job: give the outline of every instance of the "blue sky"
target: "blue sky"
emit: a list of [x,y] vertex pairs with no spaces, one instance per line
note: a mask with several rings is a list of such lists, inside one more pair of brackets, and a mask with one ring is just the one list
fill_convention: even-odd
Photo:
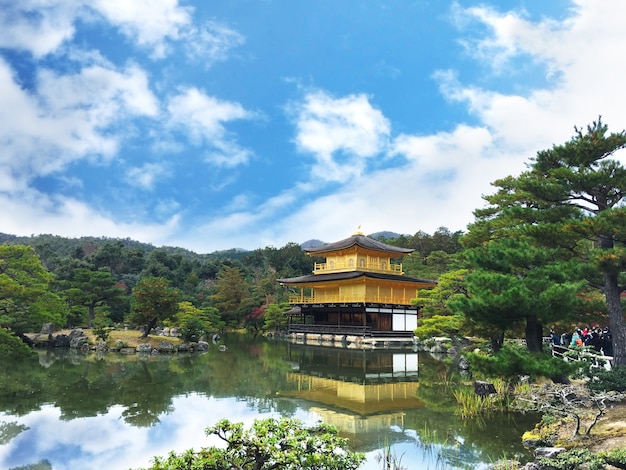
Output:
[[236,247],[250,249],[318,238],[329,242],[351,235],[359,225],[366,234],[386,229],[411,235],[420,230],[431,233],[441,226],[464,231],[495,179],[520,172],[537,151],[569,140],[576,126],[584,127],[600,116],[613,132],[626,129],[626,52],[626,3],[598,0],[487,1],[237,0],[208,1],[137,0],[0,0],[0,232],[22,235],[46,233],[68,236],[128,237],[153,244],[182,246],[200,253]]

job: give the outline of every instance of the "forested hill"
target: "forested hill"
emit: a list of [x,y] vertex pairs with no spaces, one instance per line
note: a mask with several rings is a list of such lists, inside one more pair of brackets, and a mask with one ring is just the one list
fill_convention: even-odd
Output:
[[[269,246],[251,251],[234,249],[206,254],[198,254],[180,247],[159,247],[133,240],[102,237],[67,238],[53,235],[35,235],[26,237],[0,233],[0,249],[10,261],[25,257],[21,264],[39,265],[52,275],[48,284],[49,294],[57,302],[47,301],[46,305],[58,305],[58,325],[90,325],[100,317],[102,321],[118,323],[125,321],[132,310],[132,294],[138,288],[158,283],[164,293],[173,288],[182,307],[211,313],[214,325],[233,327],[254,325],[265,305],[284,303],[290,294],[276,279],[302,276],[313,272],[315,262],[323,262],[322,258],[308,256],[302,249],[303,244],[289,243],[279,248]],[[429,279],[435,279],[455,266],[456,254],[460,249],[460,233],[453,233],[443,228],[431,235],[419,232],[412,236],[402,235],[387,240],[382,234],[376,239],[398,246],[415,249],[414,253],[401,259],[405,275]],[[36,315],[27,322],[27,327],[36,329],[49,320]],[[32,247],[29,251],[20,244]]]
[[184,257],[201,260],[205,259],[218,258],[240,259],[251,252],[246,250],[235,248],[213,252],[209,254],[199,254],[184,248],[167,246],[157,247],[151,244],[138,241],[127,238],[91,237],[70,238],[47,234],[24,236],[17,236],[0,232],[0,244],[4,243],[12,245],[24,245],[39,249],[44,248],[62,257],[75,255],[81,249],[84,256],[88,256],[97,251],[104,245],[112,243],[121,243],[124,248],[140,250],[147,254],[157,249],[170,254],[178,254]]

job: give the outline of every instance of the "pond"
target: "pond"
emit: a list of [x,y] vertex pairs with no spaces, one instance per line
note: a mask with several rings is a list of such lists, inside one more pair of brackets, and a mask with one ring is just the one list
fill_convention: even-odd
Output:
[[523,432],[533,427],[538,417],[530,415],[501,415],[490,419],[462,420],[454,414],[453,389],[449,382],[454,366],[429,355],[408,350],[356,350],[327,348],[248,338],[242,335],[231,335],[221,340],[228,348],[220,352],[215,345],[205,354],[129,356],[112,353],[99,356],[95,353],[84,355],[64,350],[42,351],[31,361],[0,364],[0,469],[68,470],[82,468],[134,469],[149,467],[153,455],[165,456],[172,450],[178,451],[217,444],[204,434],[204,429],[222,418],[250,424],[255,418],[289,416],[310,424],[320,421],[336,426],[341,435],[348,438],[353,449],[367,454],[364,470],[382,469],[379,459],[384,449],[391,449],[391,453],[405,468],[436,469],[463,468],[481,469],[505,455],[530,460],[530,454],[522,447],[520,438]]

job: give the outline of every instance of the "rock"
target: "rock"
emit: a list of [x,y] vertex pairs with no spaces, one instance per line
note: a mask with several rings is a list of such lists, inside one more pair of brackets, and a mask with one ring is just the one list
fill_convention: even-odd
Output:
[[524,465],[525,466],[520,467],[520,470],[543,470],[541,465],[539,463],[535,462],[530,462]]
[[180,328],[171,328],[169,333],[170,337],[179,337],[181,336],[181,332]]
[[90,346],[88,345],[89,339],[85,336],[74,336],[73,338],[71,332],[70,335],[69,340],[70,338],[69,347],[72,349],[81,349],[81,351],[84,345]]
[[122,354],[135,354],[136,352],[135,348],[125,347],[121,348],[120,348],[119,352]]
[[148,343],[140,343],[135,349],[136,352],[139,353],[151,353],[152,351],[152,346]]
[[54,332],[54,327],[52,323],[46,323],[44,324],[43,325],[40,334],[45,335],[46,335],[50,334]]
[[465,371],[470,369],[470,364],[468,360],[464,357],[461,357],[459,360],[459,369],[463,370]]
[[483,397],[492,394],[496,394],[497,392],[494,385],[492,383],[483,381],[474,381],[474,389],[476,394]]
[[553,458],[557,457],[560,453],[565,452],[566,449],[561,447],[540,447],[534,450],[534,454],[535,458]]
[[53,347],[60,348],[68,348],[70,345],[70,337],[64,334],[60,334],[55,337],[54,338],[51,344]]
[[208,342],[203,341],[199,341],[196,345],[195,350],[205,352],[203,351],[208,351],[210,346]]
[[70,340],[74,338],[81,337],[85,337],[84,332],[81,328],[77,328],[72,330],[71,331],[69,334]]
[[446,354],[448,350],[448,348],[442,343],[437,342],[430,348],[430,352],[436,354]]
[[167,341],[161,341],[157,346],[157,351],[161,353],[173,353],[174,351],[174,346],[171,342]]
[[96,346],[96,351],[101,352],[106,351],[108,350],[107,343],[102,341],[103,342],[99,342]]
[[179,344],[177,348],[178,352],[188,352],[190,348],[189,349],[189,344],[185,343],[181,343],[183,344]]

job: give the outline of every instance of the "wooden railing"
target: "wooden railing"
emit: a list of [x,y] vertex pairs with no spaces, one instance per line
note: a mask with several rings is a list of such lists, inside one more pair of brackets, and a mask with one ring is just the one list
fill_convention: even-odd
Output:
[[410,298],[399,296],[370,295],[366,296],[351,295],[321,296],[291,295],[289,298],[289,304],[322,304],[345,303],[382,303],[400,305],[412,305],[412,300],[415,298]]
[[586,350],[582,350],[565,347],[567,346],[552,345],[551,347],[553,356],[561,358],[567,361],[585,361],[589,363],[590,367],[601,368],[608,370],[612,370],[613,356],[605,356],[602,354],[595,354]]
[[363,264],[354,264],[333,262],[335,263],[315,263],[313,272],[316,274],[330,273],[334,272],[357,271],[375,272],[386,273],[390,273],[403,275],[402,264],[395,264],[391,263],[389,264],[377,262],[378,263],[371,262],[367,262]]
[[323,325],[301,324],[290,324],[288,331],[290,333],[303,333],[326,334],[344,334],[360,336],[372,336],[372,328],[367,326],[347,325]]

